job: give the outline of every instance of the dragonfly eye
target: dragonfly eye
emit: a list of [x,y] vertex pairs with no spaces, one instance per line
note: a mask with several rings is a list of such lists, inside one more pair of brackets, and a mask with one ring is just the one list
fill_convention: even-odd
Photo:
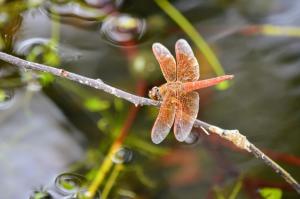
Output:
[[159,88],[157,87],[153,87],[149,92],[149,94],[148,94],[151,99],[155,100],[159,100],[160,101],[161,100],[161,96],[159,90]]

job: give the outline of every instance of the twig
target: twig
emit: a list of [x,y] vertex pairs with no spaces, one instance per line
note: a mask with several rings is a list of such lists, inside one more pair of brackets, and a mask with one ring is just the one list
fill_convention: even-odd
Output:
[[[0,59],[7,62],[20,68],[34,70],[38,71],[47,72],[59,77],[65,78],[96,89],[102,90],[117,97],[124,99],[132,103],[136,106],[140,105],[141,106],[145,105],[158,106],[161,104],[157,101],[146,98],[134,95],[106,84],[100,79],[94,79],[82,76],[65,70],[52,67],[27,61],[11,55],[1,52],[0,53]],[[262,160],[265,164],[269,166],[277,173],[300,194],[300,185],[289,173],[276,163],[260,150],[253,144],[247,140],[246,136],[242,135],[238,130],[227,130],[207,123],[200,120],[196,120],[193,127],[200,128],[204,128],[212,133],[216,134],[222,138],[232,142],[234,145],[251,153],[256,157]]]
[[0,59],[7,62],[20,68],[38,71],[47,72],[52,74],[56,76],[71,80],[87,86],[92,87],[96,89],[102,90],[117,97],[124,99],[132,103],[136,106],[141,105],[139,106],[148,105],[158,106],[160,103],[157,101],[152,100],[147,98],[137,96],[124,91],[113,87],[105,83],[100,79],[94,79],[83,76],[61,69],[48,66],[41,64],[30,62],[19,58],[2,52],[0,52]]

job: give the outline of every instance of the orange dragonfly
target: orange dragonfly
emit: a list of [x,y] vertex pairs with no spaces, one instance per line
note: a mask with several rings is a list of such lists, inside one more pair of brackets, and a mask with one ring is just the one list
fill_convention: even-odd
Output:
[[199,65],[194,55],[192,50],[187,41],[183,39],[179,39],[175,44],[176,62],[172,55],[166,47],[159,43],[154,43],[152,49],[155,56],[160,65],[163,75],[167,82],[159,87],[153,87],[149,92],[149,97],[155,100],[162,101],[158,116],[152,129],[151,136],[153,143],[158,144],[166,138],[174,122],[174,133],[177,140],[181,142],[187,138],[191,131],[195,120],[196,120],[199,108],[199,95],[195,90],[215,85],[225,80],[233,79],[234,75],[226,75],[199,81]]

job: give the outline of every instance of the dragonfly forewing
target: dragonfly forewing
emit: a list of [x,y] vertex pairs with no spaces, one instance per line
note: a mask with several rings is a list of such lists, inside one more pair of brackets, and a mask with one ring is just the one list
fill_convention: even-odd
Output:
[[177,80],[182,82],[186,82],[195,81],[199,79],[199,65],[197,59],[196,59],[192,50],[190,46],[187,42],[187,41],[183,39],[180,39],[176,42],[175,47],[177,66]]
[[154,43],[152,47],[153,52],[156,58],[159,63],[160,67],[165,78],[168,82],[171,82],[176,81],[176,62],[173,56],[166,47],[159,43]]

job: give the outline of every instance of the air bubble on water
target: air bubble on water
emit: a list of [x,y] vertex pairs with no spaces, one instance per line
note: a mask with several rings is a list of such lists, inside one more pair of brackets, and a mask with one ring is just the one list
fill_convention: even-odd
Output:
[[[88,194],[88,186],[87,181],[85,177],[81,175],[73,173],[62,173],[64,174],[60,174],[55,180],[54,183],[54,187],[53,192],[54,190],[55,194],[60,196],[54,198],[74,199],[86,198]],[[100,192],[97,191],[92,199],[100,199]]]
[[[66,61],[72,61],[80,59],[81,55],[82,54],[77,52],[70,46],[59,43],[57,44],[50,41],[52,40],[48,38],[34,37],[36,38],[31,38],[18,41],[16,43],[14,46],[14,51],[17,55],[30,57],[29,54],[34,54],[35,58],[40,60],[41,62],[45,61],[43,59],[46,53],[50,53],[51,57],[56,54],[60,58]],[[30,60],[33,61],[37,61],[35,60]]]
[[38,189],[33,191],[33,192],[29,198],[30,199],[53,199],[53,197],[47,190],[42,187]]
[[199,139],[199,134],[196,132],[195,131],[191,131],[191,132],[185,140],[184,142],[191,145],[198,143]]
[[68,173],[62,173],[64,174],[60,174],[55,180],[55,187],[59,193],[66,196],[67,195],[71,195],[79,193],[84,187],[86,183],[86,178],[78,174]]
[[85,0],[86,3],[91,6],[101,8],[109,7],[110,6],[112,8],[119,8],[124,2],[124,0]]
[[[41,46],[45,46],[51,41],[48,39],[44,38],[40,38],[36,37],[38,38],[32,38],[16,43],[15,47],[14,45],[14,50],[17,55],[25,56],[29,54],[32,50],[34,47]],[[40,52],[41,54],[44,52]]]
[[13,105],[15,100],[14,101],[15,97],[14,99],[15,96],[15,93],[13,89],[0,89],[0,110],[4,110],[9,108]]
[[146,21],[143,19],[129,15],[130,14],[119,14],[117,15],[113,15],[109,17],[108,16],[102,25],[102,26],[100,30],[102,37],[109,41],[111,43],[117,45],[122,45],[124,46],[133,45],[142,38],[145,33],[146,29]]
[[41,8],[44,13],[48,16],[59,16],[63,19],[67,19],[72,17],[75,18],[87,21],[98,21],[98,20],[103,18],[113,11],[114,7],[109,4],[101,3],[101,1],[98,1],[99,5],[98,6],[94,6],[91,4],[85,4],[80,2],[72,1],[68,1],[61,3],[57,3],[49,1],[44,3],[43,7]]
[[132,160],[133,154],[131,150],[125,147],[122,147],[119,149],[114,153],[112,157],[112,161],[116,164],[123,164],[128,163]]

